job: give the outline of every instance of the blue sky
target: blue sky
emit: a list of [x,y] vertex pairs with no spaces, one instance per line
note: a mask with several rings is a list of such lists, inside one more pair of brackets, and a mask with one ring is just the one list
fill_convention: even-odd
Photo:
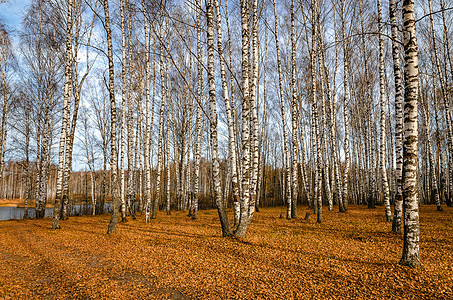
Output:
[[8,31],[14,36],[16,36],[16,32],[20,29],[21,20],[26,8],[30,2],[30,0],[0,0],[0,17],[1,21],[5,24]]

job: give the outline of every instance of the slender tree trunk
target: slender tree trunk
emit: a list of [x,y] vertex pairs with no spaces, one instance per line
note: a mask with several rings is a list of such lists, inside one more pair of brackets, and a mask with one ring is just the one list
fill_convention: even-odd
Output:
[[121,146],[120,167],[120,185],[121,187],[120,192],[121,214],[122,222],[127,222],[126,207],[126,187],[125,170],[124,168],[126,136],[126,102],[127,86],[126,82],[127,70],[126,45],[126,28],[124,12],[124,7],[125,5],[123,0],[120,0],[121,29],[122,43],[122,70],[121,74],[122,82],[122,108],[121,127],[120,148]]
[[250,98],[250,103],[251,139],[250,150],[251,148],[250,159],[250,182],[251,186],[250,193],[250,202],[248,208],[248,225],[254,216],[257,194],[258,166],[259,155],[258,150],[259,123],[258,125],[257,101],[258,71],[258,23],[257,0],[254,0],[252,6],[252,46],[250,51],[252,56],[251,73]]
[[[236,148],[236,139],[234,129],[234,122],[232,112],[232,107],[229,95],[227,82],[225,68],[225,61],[223,47],[220,7],[218,3],[218,0],[214,0],[215,7],[217,16],[217,37],[218,41],[217,46],[220,59],[220,65],[222,85],[223,95],[226,111],[228,126],[228,133],[229,155],[231,172],[232,176],[233,198],[233,202],[236,208],[240,197],[238,183],[237,163]],[[235,222],[234,226],[238,225],[238,221],[235,217]]]
[[57,189],[52,222],[52,229],[59,229],[61,228],[59,223],[60,211],[62,200],[63,183],[65,164],[64,157],[65,159],[65,142],[67,135],[70,111],[71,90],[72,70],[72,44],[73,0],[68,0],[68,12],[66,36],[66,48],[65,77],[64,91],[63,104],[63,114],[62,125],[59,148],[59,162],[57,176]]
[[[429,8],[429,16],[431,28],[432,40],[435,59],[435,63],[438,77],[440,81],[441,87],[442,96],[444,104],[446,117],[447,127],[447,139],[448,151],[449,155],[448,160],[450,166],[453,165],[453,140],[452,123],[450,109],[450,105],[448,97],[448,93],[446,83],[444,79],[440,64],[440,61],[438,51],[434,26],[432,7],[432,1],[428,0]],[[453,168],[449,168],[449,185],[451,189],[453,186]],[[451,192],[447,196],[447,206],[453,206],[452,200],[453,196]]]
[[403,161],[402,142],[403,132],[402,103],[403,99],[402,94],[402,80],[400,56],[400,47],[398,43],[398,31],[396,17],[396,13],[397,9],[395,4],[395,0],[389,0],[389,11],[391,24],[392,44],[393,70],[394,74],[395,96],[395,112],[396,116],[395,133],[396,175],[396,191],[394,209],[394,217],[392,227],[392,231],[395,233],[401,233],[402,205],[403,205],[402,190],[402,165]]
[[[131,12],[129,14],[129,19],[128,27],[129,31],[128,38],[128,43],[129,63],[127,67],[126,73],[129,74],[129,82],[127,98],[128,107],[127,116],[127,150],[128,148],[127,157],[128,164],[127,183],[127,189],[126,200],[128,209],[131,214],[133,219],[135,219],[135,189],[136,183],[134,180],[134,176],[136,168],[135,164],[136,160],[132,159],[135,152],[134,143],[134,134],[132,125],[134,117],[132,96],[132,85],[133,79],[130,73],[132,61],[132,47],[131,43],[132,35],[132,27]],[[130,5],[129,1],[126,1],[126,6],[130,12]]]
[[278,38],[278,20],[277,13],[276,4],[275,0],[273,0],[274,12],[274,32],[276,45],[277,57],[277,63],[279,79],[279,91],[280,105],[282,116],[283,138],[284,153],[285,159],[286,176],[285,174],[287,188],[288,188],[286,195],[287,212],[286,216],[287,220],[291,218],[291,210],[292,212],[291,203],[292,205],[291,196],[291,166],[289,153],[287,129],[285,111],[285,105],[283,91],[283,76],[281,64],[281,57]]
[[144,152],[145,185],[144,200],[146,204],[145,215],[145,222],[149,223],[149,218],[151,206],[151,180],[150,157],[151,126],[150,113],[150,92],[150,56],[149,54],[150,50],[149,39],[150,41],[148,25],[149,21],[147,13],[147,9],[145,5],[145,1],[142,0],[142,6],[144,17],[145,45],[145,93],[146,97],[145,104],[145,119],[146,127],[145,131]]
[[298,180],[298,171],[297,150],[299,146],[298,139],[297,116],[298,115],[297,104],[297,86],[296,66],[297,68],[296,59],[296,52],[295,29],[295,19],[294,4],[294,0],[292,0],[291,3],[291,70],[291,81],[292,103],[291,107],[292,123],[292,154],[293,158],[292,169],[292,190],[291,197],[292,195],[291,216],[293,218],[297,218],[297,202],[299,185]]
[[392,217],[390,204],[389,191],[389,187],[387,175],[386,162],[387,162],[386,155],[386,122],[385,99],[385,78],[384,74],[385,70],[384,67],[384,49],[382,28],[383,24],[382,23],[381,0],[377,0],[378,12],[379,41],[379,72],[380,94],[380,110],[381,114],[380,121],[380,157],[382,177],[383,188],[384,194],[384,200],[385,210],[387,222],[392,222]]
[[115,233],[118,221],[119,213],[119,207],[117,173],[117,160],[118,156],[117,149],[116,130],[117,132],[116,123],[116,106],[114,84],[114,71],[113,50],[111,32],[109,14],[109,9],[108,0],[104,0],[103,2],[105,18],[105,27],[107,34],[108,53],[109,69],[109,86],[108,84],[110,101],[111,121],[111,158],[110,167],[111,171],[112,197],[112,204],[113,212],[108,227],[107,233],[111,234]]
[[[166,136],[166,146],[167,176],[166,193],[167,197],[166,202],[166,213],[168,216],[171,212],[170,211],[171,197],[171,193],[170,189],[171,181],[170,174],[171,176],[170,167],[171,169],[170,160],[170,112],[169,112],[171,104],[170,103],[170,95],[166,93],[167,94],[166,113],[166,121],[167,125]],[[167,88],[169,79],[168,74],[168,64],[166,64],[166,91],[169,89]],[[174,154],[175,158],[175,162],[178,158],[176,152]],[[177,175],[176,177],[175,175],[175,180],[178,180],[179,175]],[[174,143],[176,143],[176,139],[175,137]]]
[[315,171],[314,194],[315,194],[314,207],[316,208],[317,220],[318,224],[322,222],[322,196],[321,181],[322,183],[321,174],[321,148],[319,128],[318,107],[317,93],[316,68],[317,42],[317,24],[318,20],[317,15],[317,7],[318,5],[317,0],[311,0],[312,16],[312,41],[310,57],[310,66],[312,90],[312,110],[313,116],[314,130],[316,154]]
[[[429,108],[428,110],[429,105],[427,97],[426,99],[426,103],[421,103],[421,110],[423,114],[424,123],[426,130],[426,144],[428,155],[428,161],[430,173],[426,172],[426,175],[430,176],[432,181],[434,197],[435,197],[435,202],[437,207],[437,211],[442,211],[438,189],[438,185],[437,178],[435,170],[434,157],[431,144],[430,133]],[[428,198],[431,199],[431,197]]]
[[201,25],[202,15],[201,4],[201,0],[198,0],[197,3],[198,8],[197,11],[197,74],[198,78],[197,89],[197,101],[196,130],[196,134],[195,157],[195,163],[194,194],[192,214],[192,219],[197,219],[198,209],[199,190],[200,180],[200,162],[201,152],[202,130],[202,111],[201,104],[203,101],[202,96],[203,86],[203,70],[202,65],[203,61],[202,54],[203,49],[202,46],[202,30]]
[[210,114],[210,129],[212,153],[212,167],[214,186],[214,195],[222,229],[222,235],[225,237],[232,235],[230,225],[222,199],[218,153],[217,126],[216,98],[215,85],[214,54],[214,19],[213,21],[214,7],[213,0],[207,0],[206,8],[207,24],[207,40],[208,62],[208,84],[209,92]]
[[343,203],[340,203],[340,212],[344,212],[347,210],[348,196],[349,170],[350,166],[349,139],[349,95],[348,76],[349,72],[348,59],[348,40],[346,35],[346,31],[345,0],[341,0],[341,5],[342,32],[343,38],[343,52],[344,74],[344,108],[343,106],[344,114],[344,134],[345,138],[344,141],[345,163],[344,171],[343,176]]
[[[322,145],[323,157],[323,172],[328,204],[329,211],[333,211],[333,201],[330,178],[330,166],[329,161],[328,150],[327,127],[330,122],[328,119],[328,115],[326,111],[326,104],[329,108],[330,98],[330,82],[328,78],[328,71],[325,60],[326,54],[325,54],[323,34],[319,23],[318,21],[317,28],[319,35],[319,44],[320,52],[318,56],[319,66],[320,70],[321,84],[321,108],[323,119]],[[317,13],[319,19],[319,7]],[[327,96],[327,104],[326,101],[326,94]]]
[[168,96],[165,91],[164,62],[163,51],[163,47],[161,47],[160,68],[161,85],[162,95],[160,110],[159,128],[158,143],[158,158],[157,167],[156,190],[156,194],[155,198],[153,202],[152,219],[155,219],[157,216],[159,201],[161,194],[161,185],[163,164],[162,159],[163,130],[164,128],[164,105]]

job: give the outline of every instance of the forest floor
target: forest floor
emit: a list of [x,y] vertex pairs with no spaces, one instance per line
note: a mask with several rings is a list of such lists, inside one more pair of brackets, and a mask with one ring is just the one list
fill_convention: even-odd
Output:
[[308,221],[302,220],[306,209],[299,208],[299,220],[288,220],[278,218],[285,208],[265,208],[256,213],[245,239],[222,238],[218,216],[215,210],[199,211],[199,220],[191,220],[182,212],[160,213],[157,219],[146,225],[143,217],[120,224],[115,235],[106,235],[110,215],[73,217],[63,222],[61,230],[51,230],[51,219],[0,221],[0,299],[142,299],[147,298],[170,299],[248,299],[256,298],[279,299],[453,299],[453,208],[444,208],[444,212],[437,212],[435,206],[421,206],[421,259],[424,267],[417,270],[399,266],[403,242],[402,237],[391,233],[391,224],[386,223],[383,207],[371,210],[361,206],[349,206],[348,213],[329,212],[324,209],[324,223],[318,224],[313,216]]

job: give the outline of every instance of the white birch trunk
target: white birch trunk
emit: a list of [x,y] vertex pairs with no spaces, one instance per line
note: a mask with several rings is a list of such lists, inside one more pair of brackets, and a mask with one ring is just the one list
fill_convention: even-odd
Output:
[[59,147],[59,161],[57,175],[57,189],[52,222],[52,229],[61,229],[59,222],[62,199],[64,173],[65,143],[69,121],[70,109],[71,91],[72,69],[72,44],[73,0],[68,0],[68,13],[66,35],[66,48],[65,77],[64,91],[63,104],[63,116]]
[[125,156],[126,132],[126,90],[127,86],[126,83],[127,69],[126,46],[126,30],[124,12],[124,1],[120,0],[121,31],[122,41],[122,70],[121,74],[122,84],[122,106],[121,129],[121,134],[120,138],[121,142],[120,159],[120,199],[122,223],[127,221],[126,208],[126,185],[124,164]]
[[386,161],[387,163],[386,154],[386,123],[385,100],[385,80],[384,71],[385,73],[384,64],[384,49],[382,28],[383,24],[382,23],[381,0],[377,1],[378,10],[379,44],[379,74],[380,96],[380,114],[381,112],[380,121],[380,157],[382,178],[384,197],[384,203],[387,222],[392,222],[392,217],[390,203],[390,195],[388,180],[387,176]]
[[297,202],[299,185],[298,180],[298,159],[297,151],[299,147],[298,138],[297,117],[298,113],[297,106],[297,83],[296,66],[297,68],[296,59],[296,52],[295,29],[295,19],[294,4],[294,0],[292,0],[291,3],[291,67],[291,82],[292,102],[291,106],[292,128],[292,155],[293,159],[292,164],[292,193],[291,218],[297,218]]
[[402,91],[402,80],[400,56],[400,47],[398,43],[398,31],[396,17],[397,8],[395,4],[395,0],[389,0],[389,11],[391,24],[392,46],[393,70],[394,74],[395,96],[395,117],[396,115],[395,134],[396,176],[396,189],[394,209],[394,217],[392,227],[392,231],[395,233],[401,233],[402,203],[403,205],[402,190],[402,164],[403,154],[402,149],[403,121],[402,100],[403,102]]
[[144,160],[145,182],[144,202],[146,203],[145,214],[145,222],[149,223],[150,219],[149,219],[151,204],[151,181],[150,158],[150,148],[151,130],[150,107],[150,50],[149,39],[150,41],[148,25],[149,21],[145,4],[145,0],[142,0],[142,6],[144,17],[145,48],[145,94],[146,98],[145,103],[145,123],[146,123],[144,147]]
[[197,12],[197,74],[198,78],[197,89],[197,100],[196,129],[195,161],[194,172],[195,170],[194,187],[194,195],[192,213],[192,219],[197,219],[198,210],[198,206],[200,178],[200,162],[201,152],[202,130],[202,109],[200,106],[202,102],[203,77],[202,58],[202,42],[201,13],[201,0],[198,0],[197,3],[198,7]]
[[208,86],[209,92],[210,114],[210,127],[212,159],[212,169],[214,185],[214,195],[222,229],[222,235],[225,237],[232,235],[227,214],[222,199],[220,176],[220,172],[218,154],[217,125],[216,99],[215,84],[214,55],[214,22],[213,18],[214,12],[214,5],[213,0],[208,0],[206,5],[207,27],[207,40],[208,62]]
[[403,167],[402,171],[403,185],[403,192],[404,232],[404,241],[402,257],[399,263],[405,265],[412,267],[417,267],[421,266],[419,248],[419,221],[418,200],[417,177],[418,126],[418,90],[419,86],[418,77],[418,66],[417,45],[415,29],[415,25],[414,0],[403,0],[403,35],[404,57],[405,62],[404,71],[404,131],[403,154]]
[[350,147],[349,142],[349,97],[348,74],[349,73],[348,66],[348,40],[346,35],[346,31],[345,0],[341,0],[341,5],[342,30],[343,40],[343,52],[344,74],[344,104],[343,108],[344,112],[344,141],[345,163],[344,171],[343,176],[343,203],[340,203],[340,212],[344,212],[347,210],[348,194],[349,173],[350,163],[350,155],[349,151]]
[[111,121],[111,160],[110,167],[111,171],[112,199],[112,204],[113,212],[108,227],[107,233],[111,234],[115,233],[118,221],[119,209],[118,189],[117,174],[117,161],[118,155],[117,151],[116,126],[116,108],[114,84],[114,71],[113,50],[111,32],[109,14],[109,9],[108,0],[104,0],[103,2],[105,18],[105,22],[104,22],[107,35],[109,70],[109,86],[108,84],[110,101]]
[[287,209],[286,218],[291,220],[291,201],[291,166],[289,153],[288,146],[288,140],[285,110],[283,90],[283,78],[281,63],[281,57],[278,38],[278,27],[276,3],[275,0],[273,0],[274,12],[274,32],[276,45],[277,57],[277,62],[279,82],[279,91],[280,105],[282,116],[283,138],[284,153],[285,159],[285,171],[286,171],[285,175],[287,191],[286,196]]

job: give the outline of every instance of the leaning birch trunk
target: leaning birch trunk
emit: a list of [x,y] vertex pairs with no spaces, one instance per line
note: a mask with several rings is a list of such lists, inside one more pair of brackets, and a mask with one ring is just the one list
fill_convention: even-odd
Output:
[[117,178],[117,149],[116,130],[117,132],[116,123],[116,108],[114,84],[114,71],[113,50],[109,14],[109,9],[108,0],[104,0],[103,2],[105,18],[105,27],[107,34],[108,51],[109,71],[109,86],[108,84],[110,102],[111,118],[111,160],[110,167],[111,171],[112,197],[112,206],[113,212],[108,227],[107,233],[111,234],[115,233],[118,221],[119,213],[118,185]]
[[248,209],[248,224],[254,216],[257,194],[258,166],[259,155],[258,150],[258,138],[259,132],[258,117],[256,101],[257,96],[258,76],[258,24],[257,0],[254,0],[252,7],[253,11],[252,24],[252,47],[251,51],[252,55],[252,66],[250,92],[250,103],[251,125],[250,123],[251,131],[251,143],[250,147],[251,151],[250,156],[250,182],[251,186],[250,191],[250,201]]
[[380,156],[382,179],[383,188],[384,196],[384,202],[386,217],[387,222],[392,222],[392,217],[390,204],[389,191],[389,187],[387,175],[386,162],[387,162],[386,155],[386,123],[385,100],[385,82],[384,71],[385,73],[384,64],[384,51],[382,27],[383,26],[382,21],[381,0],[377,0],[378,12],[379,41],[379,74],[380,96],[380,114],[381,112],[380,121]]
[[[448,9],[446,9],[444,0],[440,0],[440,6],[441,8],[443,25],[444,37],[443,43],[445,47],[445,49],[450,49],[449,34],[445,12]],[[453,61],[451,55],[451,51],[445,51],[447,54],[448,62],[449,60],[450,70],[451,80],[453,80]],[[453,202],[452,204],[450,200],[450,205],[453,205]]]
[[65,164],[64,157],[65,159],[65,144],[69,120],[70,110],[71,91],[72,69],[72,34],[73,12],[72,14],[73,6],[73,0],[68,0],[68,14],[66,35],[65,74],[64,94],[63,101],[63,114],[62,125],[59,148],[59,160],[57,176],[57,187],[56,196],[53,214],[52,229],[61,229],[59,222],[62,199],[63,183]]
[[[327,196],[328,206],[329,211],[333,211],[333,201],[331,184],[330,175],[330,167],[328,155],[328,142],[327,127],[330,122],[327,114],[326,105],[329,107],[330,99],[330,83],[328,77],[328,71],[326,66],[325,57],[326,56],[324,46],[323,36],[319,22],[318,21],[317,28],[319,35],[319,44],[320,52],[318,56],[318,60],[319,64],[321,81],[320,88],[321,86],[321,109],[323,117],[322,140],[323,162],[323,172],[326,192]],[[327,104],[326,101],[326,94],[327,96]],[[331,130],[335,130],[332,127]],[[317,13],[319,14],[319,10]]]
[[394,217],[392,227],[392,231],[395,233],[401,233],[401,225],[403,198],[402,197],[402,165],[403,161],[402,142],[403,129],[402,106],[402,80],[400,56],[400,47],[398,41],[398,30],[396,18],[396,13],[397,9],[395,4],[395,0],[389,0],[389,11],[391,24],[392,46],[393,67],[395,91],[395,116],[396,120],[395,129],[396,175],[396,191],[394,209]]
[[[218,3],[218,0],[214,0],[215,7],[217,16],[217,37],[218,41],[217,46],[220,59],[221,76],[222,84],[223,95],[225,106],[227,118],[228,126],[228,131],[229,153],[231,172],[232,176],[233,198],[233,203],[238,203],[240,195],[239,194],[237,166],[236,146],[236,139],[234,131],[234,122],[232,112],[231,103],[229,97],[228,87],[227,82],[225,68],[225,61],[224,57],[222,35],[221,20],[220,7]],[[239,221],[236,217],[234,226],[237,226]],[[235,205],[235,209],[240,207]]]
[[145,132],[144,158],[145,180],[145,185],[144,202],[146,203],[145,218],[145,222],[148,223],[149,219],[151,204],[151,181],[150,158],[150,140],[151,136],[150,103],[150,59],[149,52],[150,48],[149,41],[148,17],[146,8],[144,0],[142,0],[142,6],[144,17],[145,45],[145,91],[146,95],[145,106],[145,117],[146,127]]
[[296,65],[296,52],[295,29],[295,19],[294,4],[294,0],[292,0],[291,3],[291,67],[291,81],[292,103],[291,107],[292,127],[292,154],[293,158],[292,167],[292,191],[291,195],[292,197],[291,214],[291,218],[297,218],[297,202],[299,185],[298,182],[298,164],[297,157],[298,159],[297,151],[299,146],[298,139],[297,117],[298,113],[297,108],[297,91],[296,84],[297,86]]
[[[68,212],[69,198],[69,181],[72,170],[72,165],[73,149],[75,133],[76,123],[78,114],[78,110],[80,101],[80,91],[75,93],[74,106],[72,120],[70,128],[68,128],[66,142],[65,165],[63,184],[62,206],[61,209],[61,219],[66,221]],[[74,71],[74,77],[78,76]]]
[[405,265],[412,267],[419,267],[421,264],[419,250],[419,219],[418,200],[417,177],[418,124],[418,90],[419,86],[418,75],[418,66],[417,45],[415,29],[415,25],[414,0],[403,0],[403,35],[404,57],[405,64],[404,69],[404,130],[403,153],[403,166],[402,175],[403,181],[404,241],[402,257],[399,263]]
[[278,38],[278,28],[277,13],[276,4],[275,0],[273,0],[274,12],[274,31],[276,47],[277,55],[277,62],[279,82],[279,91],[280,105],[282,116],[283,137],[284,153],[286,161],[285,163],[286,169],[285,175],[287,190],[286,196],[287,210],[286,218],[291,220],[291,188],[290,190],[291,184],[291,168],[289,152],[288,147],[288,140],[286,124],[286,120],[284,103],[283,86],[283,77],[281,63],[281,57]]
[[[74,94],[74,105],[71,123],[66,130],[66,134],[65,165],[63,181],[63,188],[61,214],[61,220],[67,220],[67,209],[69,202],[69,181],[72,170],[72,159],[74,142],[75,132],[78,116],[78,112],[82,87],[88,75],[91,68],[89,61],[89,47],[87,47],[86,58],[86,70],[80,81],[78,79],[78,54],[76,50],[72,59],[75,63],[73,65],[73,74],[72,78]],[[93,16],[87,43],[88,46],[90,43],[93,31],[95,16]],[[75,39],[75,43],[79,46],[79,34],[76,34]],[[69,121],[69,114],[68,116],[68,123]]]
[[203,76],[202,45],[202,35],[201,22],[202,18],[201,5],[201,0],[197,0],[197,4],[198,9],[197,10],[197,74],[198,78],[197,89],[197,103],[196,128],[196,134],[195,157],[195,163],[194,170],[195,168],[194,189],[194,195],[192,213],[192,219],[197,219],[198,209],[199,190],[200,174],[201,140],[202,142],[202,120],[201,122],[202,114],[202,102]]
[[214,56],[214,23],[213,19],[214,7],[213,0],[208,0],[206,5],[207,27],[207,40],[208,62],[208,86],[209,92],[210,114],[210,127],[212,159],[212,170],[214,185],[214,195],[222,229],[222,235],[225,237],[232,235],[230,226],[222,198],[219,162],[218,155],[217,124],[216,100],[215,81]]
[[[234,67],[232,40],[231,35],[228,14],[227,12],[225,15],[225,22],[227,27],[228,39],[228,49],[230,68],[229,66],[230,74],[230,93],[231,97],[230,100],[232,109],[231,110],[233,122],[233,130],[235,138],[234,150],[236,151],[236,168],[237,172],[238,182],[239,195],[242,195],[242,187],[240,183],[242,182],[242,173],[238,170],[242,170],[240,157],[239,151],[240,147],[239,143],[241,140],[238,130],[238,118],[237,120],[236,115],[235,88],[235,83],[236,85],[235,77],[233,73]],[[236,202],[233,202],[234,218],[234,228],[236,228],[239,222],[240,216],[240,208],[239,197]],[[228,2],[229,1],[225,0],[225,11],[228,11]]]
[[341,5],[342,32],[343,38],[343,51],[344,73],[344,108],[343,106],[344,114],[344,141],[345,163],[344,171],[343,176],[343,203],[340,203],[340,212],[346,212],[347,208],[348,196],[349,170],[350,166],[349,139],[349,98],[348,75],[348,42],[346,34],[345,4],[345,0],[341,0]]
[[122,70],[121,74],[122,84],[122,109],[120,147],[121,147],[120,162],[120,186],[121,184],[120,194],[121,212],[122,222],[127,222],[126,207],[126,185],[124,165],[125,156],[126,130],[126,73],[127,69],[126,48],[126,33],[124,13],[124,1],[120,0],[121,29],[122,43]]
[[[4,161],[4,156],[6,145],[6,134],[7,116],[8,104],[7,71],[8,64],[7,62],[8,58],[8,54],[11,44],[9,38],[5,32],[0,32],[0,45],[1,55],[0,60],[2,83],[3,101],[2,122],[0,136],[0,183],[3,183],[4,176],[3,171],[5,170]],[[3,188],[3,193],[7,194],[6,193],[6,188]],[[0,197],[6,198],[5,195],[0,195]]]

